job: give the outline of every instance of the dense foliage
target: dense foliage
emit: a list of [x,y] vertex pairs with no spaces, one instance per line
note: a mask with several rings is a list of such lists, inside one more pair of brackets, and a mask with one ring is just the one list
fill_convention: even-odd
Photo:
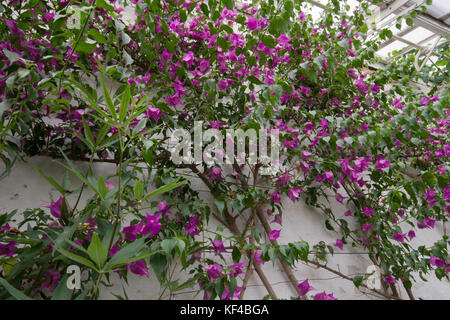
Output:
[[[125,281],[129,272],[145,276],[153,272],[169,294],[194,286],[210,299],[242,298],[250,269],[254,268],[272,298],[278,297],[260,266],[266,262],[279,260],[299,299],[335,299],[332,293],[312,293],[308,282],[297,283],[291,269],[303,262],[326,268],[364,288],[366,275],[348,277],[326,266],[335,251],[347,246],[365,248],[371,261],[381,268],[384,290],[371,290],[387,298],[398,298],[398,284],[403,285],[413,299],[413,283],[434,273],[439,279],[448,278],[449,268],[447,235],[432,245],[410,245],[418,229],[433,229],[436,222],[447,221],[450,212],[449,155],[448,62],[428,70],[426,79],[412,69],[408,59],[414,59],[414,51],[384,69],[370,69],[381,38],[392,36],[387,30],[374,34],[365,22],[368,6],[367,0],[348,16],[344,1],[330,1],[320,21],[313,21],[302,0],[258,1],[248,4],[231,1],[135,0],[125,2],[136,10],[135,22],[127,23],[118,0],[69,1],[9,0],[0,3],[0,155],[6,168],[2,176],[6,176],[17,159],[28,161],[35,155],[54,157],[68,172],[60,182],[35,167],[60,194],[46,207],[0,214],[1,298],[97,298],[101,282],[108,285],[111,272],[118,272]],[[262,175],[263,164],[177,164],[172,161],[168,143],[172,131],[180,127],[193,133],[194,121],[203,121],[204,129],[247,129],[279,128],[281,167],[270,175]],[[336,231],[336,243],[298,241],[280,244],[277,239],[282,231],[283,201],[302,201],[323,211],[325,228]],[[84,273],[81,290],[68,290],[66,267],[79,264]],[[91,170],[94,162],[115,163],[117,173],[106,178]],[[194,187],[192,176],[197,177],[208,187],[214,201],[202,200]],[[173,277],[173,270],[179,267],[188,277],[187,283]],[[71,188],[69,173],[82,180],[82,188]],[[207,224],[213,216],[225,227],[211,229]],[[87,161],[90,169],[82,173],[75,161]],[[410,81],[419,79],[427,82],[428,92]],[[92,195],[85,204],[79,199],[84,191]],[[330,208],[341,204],[343,215]],[[442,55],[448,54],[448,46],[439,49]],[[161,201],[149,199],[159,193]]]

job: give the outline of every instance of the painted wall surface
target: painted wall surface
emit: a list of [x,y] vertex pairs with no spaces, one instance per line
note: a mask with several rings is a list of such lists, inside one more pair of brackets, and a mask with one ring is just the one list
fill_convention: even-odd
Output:
[[[15,209],[22,211],[28,208],[44,207],[50,203],[50,198],[57,199],[58,193],[32,167],[25,163],[17,163],[10,175],[0,182],[0,213],[9,212]],[[323,215],[315,209],[307,206],[301,200],[294,204],[287,197],[283,201],[284,209],[282,231],[279,240],[280,244],[302,240],[306,240],[312,245],[322,240],[329,244],[334,244],[338,234],[325,229]],[[310,283],[319,292],[326,290],[327,294],[331,292],[339,299],[378,299],[365,290],[361,291],[355,288],[353,283],[325,270],[316,268],[300,262],[296,267],[295,273],[296,279],[300,282],[308,278]],[[129,286],[124,286],[130,299],[202,299],[203,295],[198,292],[198,286],[183,291],[171,296],[166,292],[162,292],[158,282],[153,274],[148,278],[129,274]],[[335,255],[329,259],[328,266],[352,277],[359,274],[363,274],[371,263],[361,248],[353,248],[349,245],[344,245],[343,251],[337,249]],[[414,284],[413,289],[416,298],[429,299],[450,299],[450,281],[440,281],[431,275],[428,282],[420,281]],[[279,298],[289,298],[296,295],[283,273],[279,264],[273,266],[270,262],[265,264],[263,268]],[[58,181],[62,180],[64,169],[49,158],[43,157],[35,157],[31,160],[47,174],[53,177]],[[431,244],[442,236],[445,231],[443,224],[438,222],[434,230],[418,230],[417,237],[411,245]],[[268,293],[255,273],[249,281],[244,299],[261,299]],[[110,288],[102,288],[100,299],[115,299],[112,293],[124,296],[122,286],[117,282],[118,276],[113,273],[112,278],[115,285]],[[94,173],[106,176],[114,172],[114,164],[94,163]],[[345,208],[337,202],[333,202],[332,208],[337,217],[343,216]],[[194,180],[195,186],[198,190],[203,191],[207,189],[202,182]],[[76,176],[70,176],[72,187],[76,187],[81,185]],[[188,275],[182,272],[178,272],[182,279],[187,280]],[[81,198],[84,202],[90,194],[86,191]],[[208,201],[208,192],[200,192],[203,197]],[[82,170],[87,168],[86,163],[78,163]],[[213,231],[218,223],[212,220],[211,225]],[[407,299],[407,294],[401,289],[401,297]],[[75,201],[75,195],[68,202]]]

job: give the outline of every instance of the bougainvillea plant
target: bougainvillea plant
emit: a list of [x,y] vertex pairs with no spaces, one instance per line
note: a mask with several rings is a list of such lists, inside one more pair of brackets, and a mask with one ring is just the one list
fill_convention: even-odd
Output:
[[[292,271],[305,263],[324,268],[384,298],[399,299],[398,286],[403,286],[412,300],[414,283],[434,273],[439,279],[449,278],[448,236],[430,245],[411,246],[417,229],[434,229],[435,223],[448,221],[450,211],[449,156],[448,60],[438,60],[438,65],[428,67],[426,79],[409,67],[414,51],[384,68],[370,68],[381,40],[393,35],[388,29],[374,32],[366,22],[369,4],[366,0],[349,15],[345,1],[330,0],[318,22],[304,9],[308,2],[299,0],[238,2],[231,0],[135,0],[127,1],[105,0],[4,0],[0,2],[0,155],[5,167],[2,178],[9,173],[17,159],[32,162],[33,155],[50,157],[68,171],[60,182],[38,167],[34,167],[60,194],[43,207],[0,214],[0,298],[95,299],[116,272],[124,282],[130,272],[147,278],[153,272],[165,291],[172,293],[188,288],[197,288],[207,300],[243,298],[251,269],[260,278],[270,299],[279,298],[261,267],[263,263],[279,261],[294,290],[294,299],[336,299],[326,288],[313,288],[308,281],[298,282]],[[194,122],[201,121],[202,129],[235,130],[279,129],[280,166],[266,174],[262,162],[225,164],[174,162],[168,142],[174,129],[184,129],[194,137]],[[283,213],[282,201],[303,202],[322,211],[324,227],[336,231],[336,244],[297,242],[279,243]],[[336,251],[346,246],[365,248],[372,263],[381,269],[382,289],[368,288],[364,281],[368,275],[350,277],[326,265]],[[79,266],[84,274],[79,291],[68,289],[66,268],[73,265]],[[105,178],[92,169],[95,161],[115,164],[116,172]],[[214,201],[202,200],[193,184],[193,176],[206,185]],[[175,279],[173,270],[180,268],[189,280]],[[80,180],[81,188],[71,187],[69,174]],[[334,212],[330,202],[336,200],[345,214]],[[224,226],[211,229],[208,223],[213,217]],[[134,8],[131,23],[122,8]],[[448,56],[448,45],[439,48],[439,55]],[[79,162],[87,162],[88,170],[80,170]],[[90,195],[88,201],[80,201],[83,193]],[[425,87],[410,81],[421,79]],[[160,202],[151,198],[159,194]]]

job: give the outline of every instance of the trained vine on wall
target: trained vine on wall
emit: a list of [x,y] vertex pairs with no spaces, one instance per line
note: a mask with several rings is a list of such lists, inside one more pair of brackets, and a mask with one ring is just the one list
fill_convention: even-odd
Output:
[[[435,275],[439,280],[449,279],[448,235],[430,245],[411,245],[418,231],[423,233],[448,219],[450,211],[449,156],[448,60],[443,58],[420,74],[411,67],[414,51],[382,69],[369,69],[381,40],[392,35],[391,31],[372,32],[366,21],[369,3],[364,1],[349,15],[345,1],[330,0],[318,22],[306,11],[307,1],[294,0],[240,2],[231,0],[130,0],[0,1],[0,156],[3,162],[1,178],[7,177],[18,161],[28,161],[59,194],[46,206],[0,213],[0,299],[96,299],[111,281],[114,272],[125,282],[130,272],[144,277],[154,274],[163,288],[161,297],[188,289],[198,290],[205,299],[243,299],[250,275],[260,278],[270,299],[279,299],[261,265],[279,262],[292,288],[292,299],[338,299],[325,287],[313,288],[307,279],[299,284],[293,273],[305,263],[333,273],[384,299],[400,299],[399,285],[414,299],[414,283]],[[182,129],[194,138],[194,123],[201,123],[201,130],[213,129],[225,136],[226,130],[278,130],[280,164],[268,173],[263,162],[232,161],[233,164],[175,161],[168,143],[175,129]],[[323,227],[336,233],[336,243],[310,243],[306,238],[283,244],[277,241],[283,232],[283,201],[302,202],[323,212]],[[371,262],[381,270],[382,287],[377,289],[366,285],[368,275],[348,276],[326,264],[344,247],[363,248]],[[61,182],[33,164],[33,156],[44,156],[67,170]],[[76,264],[83,272],[80,289],[68,289],[66,268]],[[92,169],[95,162],[115,164],[115,174],[103,177]],[[193,184],[198,179],[206,187],[213,201],[202,199]],[[448,44],[437,49],[438,57],[448,56]],[[130,23],[123,8],[134,8],[135,15]],[[423,81],[428,88],[425,92],[410,80]],[[72,187],[70,177],[77,177],[82,187]],[[209,227],[211,218],[220,222],[221,228]],[[181,270],[185,280],[174,277],[176,268]],[[87,163],[87,170],[80,169],[79,162]],[[88,201],[81,201],[82,195],[90,194]]]

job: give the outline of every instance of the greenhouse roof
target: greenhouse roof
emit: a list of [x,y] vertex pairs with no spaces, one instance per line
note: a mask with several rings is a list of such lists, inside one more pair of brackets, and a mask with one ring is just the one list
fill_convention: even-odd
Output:
[[[423,55],[432,60],[436,58],[432,54],[436,47],[441,46],[447,42],[450,37],[450,0],[433,0],[431,5],[427,5],[425,0],[387,0],[380,3],[372,4],[370,7],[373,15],[369,18],[370,22],[375,24],[377,31],[386,28],[392,31],[392,37],[383,42],[379,47],[376,53],[381,59],[381,63],[388,63],[394,59],[415,49],[420,50],[416,60],[416,68],[421,69],[417,62],[419,57]],[[320,17],[322,11],[327,0],[310,1],[313,6],[311,10],[313,17]],[[350,12],[359,4],[357,0],[349,0]],[[398,24],[400,16],[404,18],[403,22]],[[427,58],[421,64],[427,63]],[[422,11],[422,6],[426,10]]]

